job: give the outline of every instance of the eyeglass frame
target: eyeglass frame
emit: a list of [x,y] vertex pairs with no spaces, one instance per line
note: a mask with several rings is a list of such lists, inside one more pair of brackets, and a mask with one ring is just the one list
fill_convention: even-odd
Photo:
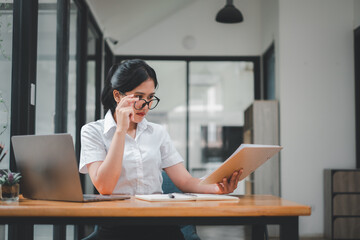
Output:
[[[158,97],[154,95],[153,98],[155,98],[158,102],[155,106],[154,108],[150,108],[150,104],[153,100],[153,99],[149,101],[148,101],[144,99],[140,99],[140,97],[138,101],[142,100],[145,101],[145,105],[141,108],[139,109],[135,107],[135,105],[137,101],[135,101],[133,106],[136,110],[140,110],[144,109],[147,104],[149,110],[151,110],[155,109],[159,102],[160,102],[160,98],[158,98]],[[127,96],[126,94],[118,90],[117,90],[121,95],[126,96]]]

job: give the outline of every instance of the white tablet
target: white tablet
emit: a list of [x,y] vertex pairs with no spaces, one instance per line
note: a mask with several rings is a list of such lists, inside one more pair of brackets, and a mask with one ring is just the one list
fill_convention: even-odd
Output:
[[235,152],[221,165],[214,171],[203,179],[200,183],[203,184],[210,184],[222,182],[222,178],[229,178],[233,173],[233,172],[238,170],[243,169],[243,172],[239,179],[239,181],[245,178],[254,171],[260,166],[280,151],[283,147],[276,145],[270,145],[248,144],[241,144]]

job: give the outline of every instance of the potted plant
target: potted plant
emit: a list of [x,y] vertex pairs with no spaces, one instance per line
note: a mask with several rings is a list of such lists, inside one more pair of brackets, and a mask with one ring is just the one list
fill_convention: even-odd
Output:
[[2,200],[5,201],[18,201],[19,199],[19,182],[21,177],[20,173],[14,173],[9,170],[5,170],[1,173],[0,178],[1,190],[2,196]]

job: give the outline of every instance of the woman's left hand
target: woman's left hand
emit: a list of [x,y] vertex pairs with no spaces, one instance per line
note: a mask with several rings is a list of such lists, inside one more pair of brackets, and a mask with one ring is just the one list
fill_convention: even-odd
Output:
[[241,168],[239,171],[235,171],[229,179],[229,180],[226,178],[224,178],[222,182],[216,184],[219,190],[218,189],[218,194],[225,194],[232,193],[237,187],[239,180],[240,177],[243,171]]

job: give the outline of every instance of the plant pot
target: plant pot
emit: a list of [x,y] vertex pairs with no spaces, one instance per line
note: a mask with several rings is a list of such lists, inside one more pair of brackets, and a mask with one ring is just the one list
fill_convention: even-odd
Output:
[[20,187],[19,183],[17,183],[13,185],[2,185],[1,187],[2,201],[6,201],[11,202],[18,201],[19,199],[19,191]]

